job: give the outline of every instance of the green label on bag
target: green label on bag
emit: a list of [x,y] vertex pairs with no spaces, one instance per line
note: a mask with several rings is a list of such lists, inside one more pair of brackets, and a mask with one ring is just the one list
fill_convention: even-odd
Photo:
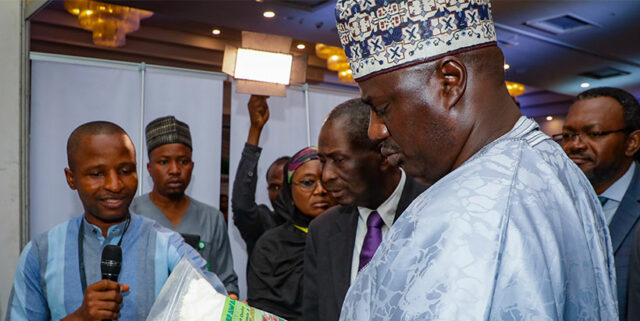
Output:
[[222,317],[222,321],[286,321],[286,320],[260,310],[253,308],[246,304],[242,302],[227,297],[225,301]]

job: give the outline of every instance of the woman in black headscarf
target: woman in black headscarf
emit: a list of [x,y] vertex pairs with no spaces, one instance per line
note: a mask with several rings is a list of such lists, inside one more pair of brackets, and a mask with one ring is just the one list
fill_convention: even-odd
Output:
[[285,166],[284,181],[283,187],[274,204],[275,210],[278,214],[286,218],[286,222],[279,226],[266,232],[258,240],[249,260],[249,267],[247,272],[248,294],[248,303],[252,306],[277,315],[290,321],[302,320],[302,290],[305,241],[308,225],[313,218],[335,204],[321,183],[322,167],[315,147],[308,147],[295,154]]

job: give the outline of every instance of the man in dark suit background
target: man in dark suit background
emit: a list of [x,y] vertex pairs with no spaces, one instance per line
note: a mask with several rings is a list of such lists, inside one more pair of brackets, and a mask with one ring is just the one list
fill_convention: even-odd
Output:
[[[580,168],[590,181],[602,204],[609,228],[614,254],[620,320],[640,320],[640,260],[636,259],[637,263],[630,262],[632,244],[640,241],[639,237],[634,238],[634,232],[640,217],[640,172],[634,160],[640,147],[640,104],[630,93],[616,88],[602,87],[588,90],[578,95],[576,101],[570,108],[561,134],[554,135],[555,141],[560,141],[566,153]],[[626,293],[630,293],[628,302]],[[630,312],[627,316],[627,306]]]
[[322,180],[325,187],[340,204],[315,219],[310,225],[306,243],[303,311],[305,321],[319,320],[326,321],[338,320],[344,298],[349,287],[360,269],[366,265],[373,255],[383,236],[406,208],[426,187],[405,174],[399,167],[392,166],[380,153],[381,144],[368,139],[369,107],[358,98],[350,100],[339,105],[329,114],[322,127],[319,137],[319,153],[323,166]]

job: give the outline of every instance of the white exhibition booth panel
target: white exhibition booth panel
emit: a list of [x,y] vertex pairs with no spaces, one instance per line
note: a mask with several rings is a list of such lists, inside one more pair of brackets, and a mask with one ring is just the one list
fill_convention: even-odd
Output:
[[111,121],[121,126],[131,137],[136,148],[138,161],[139,192],[149,192],[153,184],[146,170],[147,156],[144,140],[144,126],[155,118],[171,114],[190,125],[194,144],[193,158],[195,163],[192,181],[186,192],[194,198],[217,207],[219,205],[223,82],[225,76],[218,73],[208,73],[147,66],[139,64],[43,54],[32,54],[32,71],[30,137],[30,170],[29,179],[30,201],[30,234],[32,238],[37,235],[72,217],[82,214],[83,210],[77,194],[67,186],[63,169],[67,167],[66,142],[69,135],[76,127],[86,122],[97,120]]

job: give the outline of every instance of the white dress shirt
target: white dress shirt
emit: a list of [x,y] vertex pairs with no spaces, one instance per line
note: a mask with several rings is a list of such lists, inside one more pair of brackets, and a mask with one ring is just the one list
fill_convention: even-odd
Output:
[[[403,191],[406,179],[406,175],[401,168],[401,179],[393,192],[376,210],[381,217],[384,223],[382,227],[383,240],[393,223],[397,207]],[[359,262],[359,258],[367,231],[367,227],[366,222],[373,209],[362,207],[357,207],[359,214],[353,253],[351,275],[351,284],[355,279],[358,272]]]
[[608,224],[610,224],[629,186],[634,174],[636,166],[634,161],[624,175],[613,184],[606,190],[598,196],[602,196],[608,198],[607,202],[604,204],[603,209]]

